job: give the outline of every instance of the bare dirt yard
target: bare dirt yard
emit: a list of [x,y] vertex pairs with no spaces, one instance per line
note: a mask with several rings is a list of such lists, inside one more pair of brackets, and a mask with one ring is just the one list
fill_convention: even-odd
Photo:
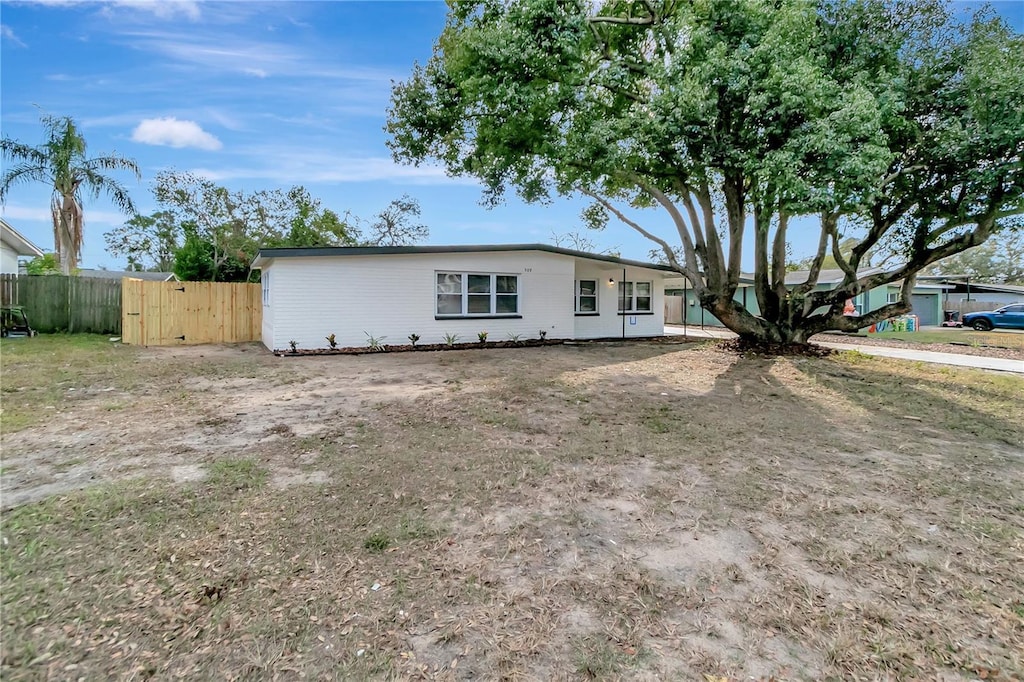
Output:
[[1024,673],[1024,378],[845,354],[824,358],[747,358],[709,343],[636,343],[333,357],[276,358],[256,346],[137,349],[93,337],[41,337],[2,345],[2,679],[576,679],[767,680],[875,679],[1014,680]]

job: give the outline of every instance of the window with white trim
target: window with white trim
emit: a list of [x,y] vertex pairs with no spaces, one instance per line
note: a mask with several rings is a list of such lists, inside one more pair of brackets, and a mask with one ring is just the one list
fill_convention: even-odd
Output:
[[518,293],[518,275],[498,274],[436,272],[436,315],[457,317],[476,316],[513,316],[519,314]]
[[620,313],[652,313],[652,296],[653,286],[652,282],[640,282],[624,281],[619,283],[619,305],[618,309]]
[[265,306],[269,305],[270,291],[270,285],[269,280],[271,275],[265,270],[261,272],[262,290],[262,301]]
[[894,304],[899,302],[900,296],[899,292],[887,292],[887,304]]
[[598,290],[598,281],[595,279],[582,279],[575,282],[575,312],[579,314],[598,314],[597,300]]

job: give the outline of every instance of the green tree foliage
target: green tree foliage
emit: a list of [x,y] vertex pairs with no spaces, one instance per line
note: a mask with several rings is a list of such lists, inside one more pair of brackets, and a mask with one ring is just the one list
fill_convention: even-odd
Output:
[[122,225],[104,234],[107,250],[112,255],[127,258],[128,270],[151,270],[165,272],[173,270],[176,252],[180,247],[184,236],[182,228],[173,214],[167,211],[158,211],[149,216],[136,215]]
[[105,172],[125,169],[140,177],[139,168],[133,160],[114,154],[90,158],[86,157],[86,141],[71,117],[44,116],[41,120],[45,135],[44,143],[34,147],[5,137],[0,143],[4,158],[14,162],[0,177],[0,200],[5,200],[11,187],[24,182],[42,182],[52,187],[51,210],[54,232],[55,249],[63,274],[69,274],[78,266],[84,231],[83,196],[97,197],[105,193],[118,209],[128,214],[136,214],[134,205],[125,187]]
[[[823,0],[819,5],[801,0],[604,0],[483,0],[453,3],[433,58],[394,88],[387,127],[395,160],[408,163],[441,162],[449,173],[475,176],[483,183],[485,200],[495,204],[510,187],[528,201],[545,201],[553,194],[589,196],[595,203],[588,217],[599,227],[612,216],[658,244],[669,264],[689,279],[701,305],[746,339],[800,344],[824,329],[856,329],[907,310],[915,275],[927,265],[981,243],[1001,228],[1006,217],[1024,212],[1024,40],[984,13],[961,25],[939,0]],[[786,287],[787,237],[793,216],[818,216],[821,230],[807,283]],[[842,315],[846,300],[867,289],[903,280],[903,300],[856,317]],[[753,242],[755,291],[761,313],[756,317],[735,300],[744,242]],[[901,253],[901,263],[880,273],[861,275],[867,254],[882,241]],[[814,291],[818,275],[828,254],[847,275],[834,291]],[[651,207],[666,212],[677,231],[669,240],[642,225]],[[861,236],[848,254],[841,253],[842,223]]]
[[[267,247],[351,245],[357,242],[358,229],[321,205],[305,188],[297,186],[286,192],[278,189],[249,192],[229,189],[189,173],[169,171],[158,174],[154,194],[166,219],[180,227],[175,234],[185,236],[174,260],[174,271],[182,279],[200,278],[209,281],[244,281],[249,277],[248,266],[258,249]],[[140,225],[132,227],[133,243],[145,243],[149,228]]]
[[251,279],[248,262],[233,256],[228,256],[218,263],[214,260],[216,255],[214,245],[202,236],[191,226],[186,226],[184,230],[185,236],[183,245],[174,252],[173,271],[178,278],[184,281],[202,281],[245,282]]
[[370,225],[370,231],[371,235],[368,244],[380,246],[399,246],[412,244],[425,240],[429,235],[429,230],[426,225],[418,222],[421,212],[418,201],[406,195],[392,201],[374,217]]
[[26,273],[29,275],[46,275],[61,274],[61,269],[60,262],[55,253],[49,253],[35,257],[26,263]]
[[1004,230],[981,245],[940,261],[927,269],[924,273],[930,275],[968,276],[978,282],[1014,284],[1024,285],[1024,230]]

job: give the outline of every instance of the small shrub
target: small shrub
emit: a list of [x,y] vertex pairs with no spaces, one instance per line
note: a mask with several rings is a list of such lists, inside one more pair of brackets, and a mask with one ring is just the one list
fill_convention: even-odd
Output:
[[545,330],[539,330],[539,339],[543,341],[544,340],[546,339],[547,331]]
[[288,342],[291,352],[296,352],[297,350],[297,342],[293,340],[292,340]]
[[325,337],[331,349],[337,349],[337,344],[336,337],[334,333],[333,333],[326,337]]
[[486,343],[488,336],[488,332],[484,331],[482,331],[477,334],[478,338],[478,339],[481,344]]
[[385,350],[386,348],[383,343],[383,340],[387,338],[386,336],[379,337],[375,337],[364,331],[364,333],[367,337],[367,344],[370,349],[377,352]]
[[510,332],[507,335],[508,340],[515,344],[519,343],[522,335]]
[[446,333],[444,336],[444,340],[445,344],[449,346],[453,346],[458,340],[460,338],[458,334]]
[[363,544],[364,548],[374,552],[380,553],[385,551],[391,544],[391,539],[384,531],[376,531],[365,539]]
[[411,343],[411,345],[415,347],[416,343],[420,340],[421,337],[417,334],[413,333],[408,336],[408,338]]

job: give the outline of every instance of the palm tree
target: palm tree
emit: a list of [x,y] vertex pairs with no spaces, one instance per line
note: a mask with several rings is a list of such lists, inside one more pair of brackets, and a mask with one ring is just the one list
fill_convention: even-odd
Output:
[[54,231],[55,250],[64,274],[69,274],[77,267],[83,239],[84,217],[82,194],[84,189],[94,199],[104,192],[117,208],[130,215],[136,214],[136,209],[126,189],[117,181],[103,172],[114,170],[131,170],[137,178],[141,177],[136,161],[114,154],[86,159],[86,141],[70,117],[43,116],[41,120],[47,137],[42,145],[33,147],[5,137],[0,142],[3,157],[14,162],[0,177],[0,202],[4,201],[11,186],[27,181],[45,182],[53,187],[51,206]]

